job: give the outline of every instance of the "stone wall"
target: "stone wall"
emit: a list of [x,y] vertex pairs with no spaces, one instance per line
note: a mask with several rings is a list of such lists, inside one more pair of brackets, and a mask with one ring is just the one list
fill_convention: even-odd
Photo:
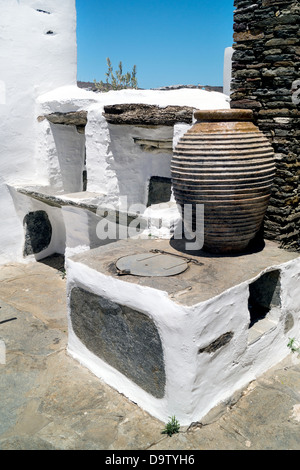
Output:
[[275,151],[277,172],[264,225],[265,238],[279,241],[284,248],[300,251],[299,231],[300,227],[299,180],[300,168],[299,145],[300,125],[300,72],[299,68],[300,60],[300,5],[298,0],[235,0],[234,27],[234,49],[232,69],[231,108],[249,108],[254,111],[255,123],[269,138]]

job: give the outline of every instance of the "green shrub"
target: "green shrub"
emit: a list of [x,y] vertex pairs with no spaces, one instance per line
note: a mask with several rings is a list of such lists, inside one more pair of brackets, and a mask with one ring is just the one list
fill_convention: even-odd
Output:
[[137,76],[136,65],[134,65],[131,73],[129,72],[123,74],[123,69],[122,62],[120,61],[118,70],[114,73],[113,68],[111,62],[109,58],[107,58],[108,71],[106,73],[106,80],[105,84],[103,81],[98,82],[94,80],[95,87],[100,91],[105,92],[111,90],[118,90],[130,88],[136,89],[138,85],[137,82]]
[[296,343],[296,342],[295,338],[289,338],[289,343],[288,341],[287,347],[289,347],[292,353],[295,353],[296,352],[300,354],[300,348]]
[[162,434],[167,434],[170,436],[172,436],[174,434],[179,432],[180,426],[179,422],[178,421],[175,417],[176,416],[172,416],[171,418],[170,416],[170,420],[166,425],[162,432]]

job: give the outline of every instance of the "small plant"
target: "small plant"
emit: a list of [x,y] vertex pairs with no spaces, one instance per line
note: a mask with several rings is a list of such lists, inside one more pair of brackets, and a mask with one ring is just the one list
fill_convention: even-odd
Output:
[[296,353],[300,354],[300,347],[295,344],[296,343],[296,339],[294,338],[289,338],[289,343],[288,341],[287,347],[289,347],[292,353],[298,352]]
[[60,275],[62,279],[65,279],[66,277],[66,271],[63,267],[63,269],[59,269],[58,272],[59,276]]
[[94,80],[95,87],[100,91],[105,92],[109,91],[111,89],[115,90],[119,90],[128,88],[132,88],[136,89],[138,85],[137,84],[137,79],[136,75],[137,73],[135,64],[131,73],[129,72],[123,75],[123,66],[121,60],[118,69],[114,75],[113,67],[109,58],[107,58],[108,71],[106,73],[106,84],[102,81],[98,82]]
[[179,432],[180,426],[179,422],[178,421],[175,416],[171,416],[173,417],[170,417],[170,420],[166,425],[162,432],[162,434],[167,434],[170,436],[172,436],[174,434]]

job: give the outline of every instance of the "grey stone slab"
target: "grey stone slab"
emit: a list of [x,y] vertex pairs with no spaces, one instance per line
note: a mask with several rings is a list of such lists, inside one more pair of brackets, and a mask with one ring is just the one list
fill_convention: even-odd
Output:
[[163,398],[165,385],[165,376],[163,351],[159,333],[153,321],[145,314],[115,303],[108,299],[96,295],[78,287],[74,287],[71,292],[70,301],[72,327],[78,337],[89,350],[136,383],[145,390],[158,398]]
[[133,104],[128,104],[106,105],[104,108],[104,116],[109,123],[121,125],[124,124],[154,126],[152,125],[173,126],[177,122],[183,122],[192,123],[193,108],[185,106],[169,106],[162,108],[158,106],[154,105],[131,103]]
[[51,241],[52,235],[52,227],[46,211],[41,211],[30,212],[26,215],[24,219],[25,235],[24,256],[26,256],[39,253],[48,247]]
[[171,197],[172,185],[171,179],[157,176],[150,177],[149,185],[148,198],[147,207],[153,204],[157,204],[165,202],[169,202]]
[[249,327],[248,344],[252,343],[261,337],[264,333],[269,332],[275,328],[276,328],[276,322],[273,321],[268,318],[265,318],[258,321],[250,328]]

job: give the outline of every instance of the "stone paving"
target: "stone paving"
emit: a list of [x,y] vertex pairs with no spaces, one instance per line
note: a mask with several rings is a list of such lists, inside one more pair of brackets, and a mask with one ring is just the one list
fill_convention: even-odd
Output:
[[42,262],[1,266],[0,273],[0,391],[1,396],[0,415],[0,450],[38,450],[169,451],[226,450],[300,450],[300,360],[296,354],[289,353],[286,359],[256,380],[229,400],[211,411],[205,418],[189,427],[181,427],[179,433],[170,437],[162,433],[165,424],[152,417],[122,395],[102,382],[68,355],[66,351],[67,337],[66,299],[65,294],[66,282],[60,264],[49,265]]

